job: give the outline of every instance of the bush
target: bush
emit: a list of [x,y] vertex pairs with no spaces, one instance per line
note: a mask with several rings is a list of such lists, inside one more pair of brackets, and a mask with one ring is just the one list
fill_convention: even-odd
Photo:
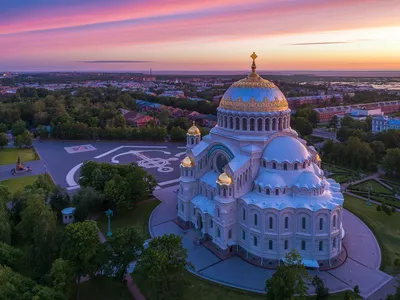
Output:
[[394,213],[396,212],[396,209],[393,205],[391,208],[391,212]]
[[359,294],[360,292],[359,286],[357,285],[355,286],[354,287],[354,291],[353,289],[354,293]]
[[382,209],[380,205],[378,205],[376,209],[378,210],[376,211],[380,211],[378,212],[382,211]]
[[312,280],[312,283],[315,288],[316,298],[317,299],[324,299],[328,297],[329,295],[329,290],[325,285],[323,281],[320,277],[316,275]]

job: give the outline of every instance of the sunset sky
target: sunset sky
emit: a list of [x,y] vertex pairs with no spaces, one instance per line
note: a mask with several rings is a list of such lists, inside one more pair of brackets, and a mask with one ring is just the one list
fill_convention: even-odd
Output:
[[400,70],[400,0],[99,0],[0,0],[0,71],[12,71],[141,70],[248,70],[251,63],[249,56],[254,50],[258,55],[257,67],[263,70]]

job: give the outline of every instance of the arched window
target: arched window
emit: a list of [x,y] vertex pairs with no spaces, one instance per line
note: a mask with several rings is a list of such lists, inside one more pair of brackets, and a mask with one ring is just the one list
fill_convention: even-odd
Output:
[[226,188],[223,188],[223,195],[225,198],[226,194]]
[[278,120],[278,129],[281,130],[282,130],[282,120],[281,116]]
[[258,240],[257,237],[254,237],[254,245],[256,248],[258,244]]
[[289,242],[290,241],[286,240],[284,242],[284,249],[287,250],[288,250],[289,244],[288,246]]
[[294,170],[298,170],[298,164],[296,162],[294,165]]
[[276,163],[274,161],[272,165],[273,169],[276,169]]
[[277,124],[277,122],[275,118],[272,120],[272,130],[274,131],[278,129],[276,128],[277,126],[276,122]]
[[284,170],[287,170],[287,163],[284,163],[284,164],[283,168],[284,166]]
[[306,228],[306,218],[304,217],[302,217],[302,229],[305,230]]
[[258,215],[256,214],[254,214],[254,225],[257,226],[258,224]]
[[263,167],[267,167],[265,166],[267,165],[265,160],[263,160]]
[[333,218],[333,227],[336,228],[336,215],[334,215]]
[[242,234],[242,239],[245,240],[246,238],[246,233],[243,229]]
[[227,126],[227,116],[224,116],[224,126],[222,126],[226,128]]
[[285,229],[288,229],[289,221],[289,217],[286,216],[285,219],[284,224],[285,222]]
[[258,190],[260,194],[262,191],[262,190],[261,186],[258,186]]
[[217,208],[217,217],[220,217],[220,210],[221,209]]
[[258,131],[262,131],[263,129],[263,123],[262,119],[258,119],[257,122],[257,129]]
[[303,168],[306,168],[306,162],[303,163]]
[[266,190],[266,194],[269,195],[270,195],[270,189],[268,187]]
[[302,240],[301,243],[301,250],[304,250],[302,251],[306,250],[306,244],[305,240]]
[[220,238],[220,230],[221,229],[217,228],[217,237]]
[[210,223],[210,228],[213,228],[213,220],[211,218]]
[[193,214],[194,216],[196,212],[196,208],[194,206],[193,210]]
[[250,121],[250,131],[255,131],[255,122],[254,118],[251,118]]
[[240,121],[239,117],[236,117],[235,121],[236,123],[236,130],[240,130]]
[[270,119],[268,118],[266,119],[265,120],[265,131],[269,131],[270,129]]
[[231,239],[232,237],[232,232],[231,228],[228,232],[228,239]]
[[269,217],[269,229],[271,229],[272,231],[273,227],[273,218],[271,217]]
[[246,219],[246,210],[243,208],[242,214],[243,220],[244,222]]
[[319,251],[323,251],[323,241],[319,241]]
[[321,230],[322,232],[323,228],[323,218],[320,218],[319,221],[319,230]]
[[184,212],[184,205],[185,204],[181,203],[181,211]]
[[231,117],[233,116],[229,117],[229,128],[232,129],[233,129],[233,117]]
[[247,118],[243,118],[242,121],[242,130],[247,130]]
[[269,240],[268,244],[268,248],[269,250],[273,250],[273,241],[271,240]]
[[279,189],[276,189],[275,191],[275,195],[279,195]]

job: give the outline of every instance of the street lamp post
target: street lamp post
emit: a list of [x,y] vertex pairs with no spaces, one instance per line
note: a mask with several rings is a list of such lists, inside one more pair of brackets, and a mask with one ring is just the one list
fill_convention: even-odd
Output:
[[370,199],[370,195],[372,188],[372,186],[369,182],[367,185],[368,195],[368,197],[367,206],[371,206],[372,204],[371,200]]
[[113,211],[110,209],[106,211],[106,214],[108,218],[108,229],[107,234],[108,238],[110,236],[112,236],[111,228],[110,223],[110,219],[112,215],[113,217]]

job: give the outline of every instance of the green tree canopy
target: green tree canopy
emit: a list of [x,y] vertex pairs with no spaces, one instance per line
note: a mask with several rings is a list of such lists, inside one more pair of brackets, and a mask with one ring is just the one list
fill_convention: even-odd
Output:
[[101,251],[101,246],[99,238],[99,230],[95,221],[85,221],[70,224],[66,226],[64,233],[61,251],[61,258],[70,262],[73,269],[75,270],[77,286],[77,298],[79,298],[79,287],[82,276],[93,276],[100,266],[99,251]]
[[306,282],[309,278],[308,272],[302,262],[302,259],[299,253],[294,249],[286,255],[285,260],[285,264],[278,266],[276,271],[271,278],[266,281],[266,299],[271,300],[290,300],[294,299],[296,295],[300,297],[304,297],[308,294],[307,291],[307,286]]
[[187,251],[182,244],[182,237],[172,234],[155,238],[151,240],[147,249],[145,249],[139,258],[136,265],[135,272],[141,277],[146,279],[140,282],[147,287],[143,290],[151,291],[153,296],[157,299],[181,299],[186,287],[186,267],[193,267],[187,260]]
[[114,232],[112,236],[108,239],[105,245],[104,258],[105,262],[103,266],[105,275],[110,276],[114,276],[116,279],[121,280],[123,279],[126,272],[127,267],[132,261],[136,260],[139,255],[143,250],[144,238],[136,231],[134,227],[125,227]]

